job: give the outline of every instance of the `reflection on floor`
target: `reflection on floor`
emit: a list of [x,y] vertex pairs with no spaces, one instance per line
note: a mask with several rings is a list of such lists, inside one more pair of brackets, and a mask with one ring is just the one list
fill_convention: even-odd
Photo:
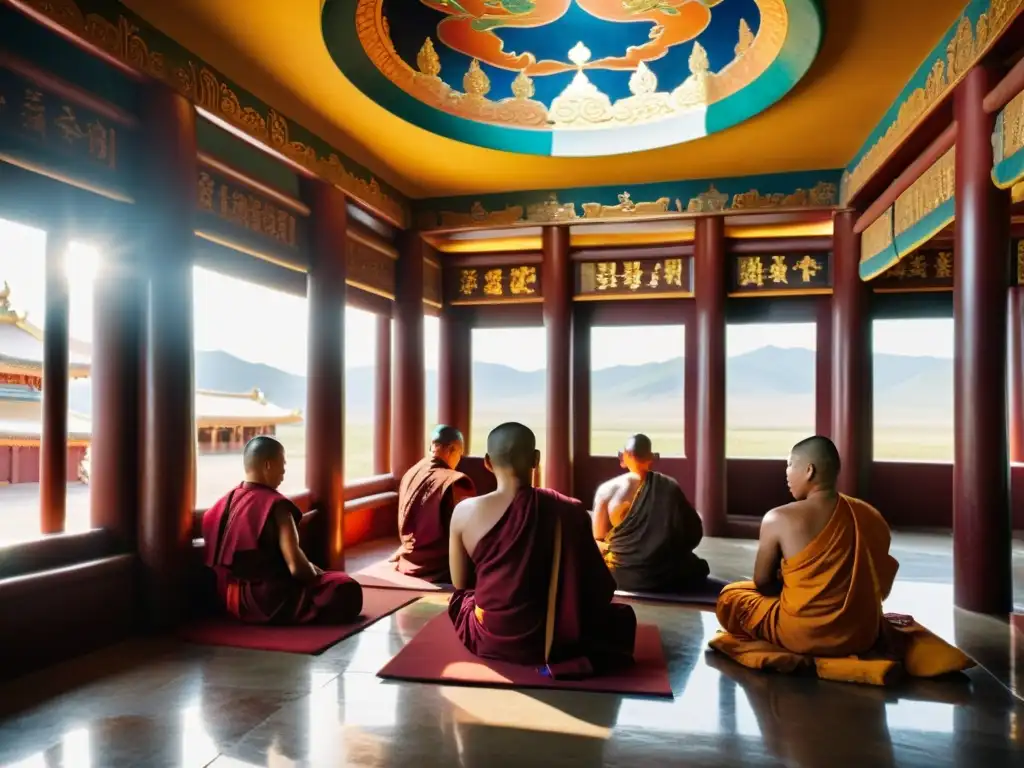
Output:
[[[1002,622],[954,612],[940,537],[897,537],[894,548],[910,553],[887,609],[912,613],[947,639],[956,640],[992,670],[974,669],[961,682],[917,682],[893,691],[750,672],[705,651],[707,639],[717,630],[714,614],[675,606],[639,605],[638,618],[660,626],[675,697],[669,701],[553,691],[516,691],[383,682],[374,673],[446,604],[444,595],[428,596],[317,657],[190,646],[166,639],[138,639],[0,688],[0,766],[97,768],[210,765],[214,768],[258,766],[501,766],[580,765],[795,766],[801,768],[878,767],[904,765],[995,767],[1024,764],[1024,706],[1002,685],[1018,685],[1008,629]],[[751,543],[710,539],[701,549],[723,577],[745,576],[753,558]],[[352,556],[350,570],[389,551],[391,541]]]

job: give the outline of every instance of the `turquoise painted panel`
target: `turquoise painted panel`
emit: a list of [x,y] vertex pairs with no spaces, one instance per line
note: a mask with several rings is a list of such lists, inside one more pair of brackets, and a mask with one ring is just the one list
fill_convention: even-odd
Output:
[[922,218],[908,229],[894,238],[894,246],[900,260],[918,249],[947,226],[955,217],[955,198],[951,198]]
[[[994,166],[992,172],[992,180],[998,188],[1005,189],[1011,187],[1024,178],[1024,146],[1004,158],[1004,133],[1008,106],[1001,111],[997,118],[996,127],[993,137],[993,142],[995,149]],[[1017,96],[1014,101],[1020,100],[1021,96]]]

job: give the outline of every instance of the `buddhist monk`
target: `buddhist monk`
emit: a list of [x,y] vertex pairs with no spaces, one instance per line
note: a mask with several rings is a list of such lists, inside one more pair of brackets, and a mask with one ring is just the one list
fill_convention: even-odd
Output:
[[285,476],[286,462],[285,451],[281,443],[269,436],[256,436],[247,443],[243,454],[245,481],[231,491],[204,514],[205,565],[214,571],[219,601],[229,614],[244,622],[258,624],[326,624],[347,623],[358,616],[362,607],[361,586],[344,573],[324,571],[310,562],[300,546],[298,529],[301,513],[291,501],[277,491]]
[[403,477],[399,487],[398,516],[400,546],[390,559],[401,573],[437,583],[451,583],[449,571],[449,526],[454,507],[461,501],[475,495],[475,488],[471,479],[456,469],[464,452],[464,443],[462,433],[453,427],[441,425],[436,428],[431,439],[430,454],[410,469]]
[[533,432],[520,423],[505,423],[494,429],[488,436],[485,466],[496,476],[496,491],[461,502],[453,514],[450,538],[450,568],[455,590],[448,611],[463,644],[477,656],[526,665],[546,665],[545,672],[553,676],[585,676],[631,662],[637,621],[631,607],[612,603],[615,585],[592,536],[590,517],[582,503],[550,490],[532,488],[532,476],[541,459]]
[[889,553],[891,533],[881,514],[866,502],[838,493],[835,487],[841,461],[835,446],[827,437],[815,436],[794,445],[787,463],[787,483],[795,501],[768,512],[763,519],[752,581],[726,585],[717,601],[717,616],[724,630],[709,643],[746,666],[790,671],[812,664],[820,677],[885,685],[903,670],[914,676],[928,677],[964,669],[974,664],[967,657],[905,616],[883,616],[882,602],[888,597],[899,565]]
[[636,434],[629,439],[619,457],[625,473],[602,484],[595,494],[593,513],[593,534],[620,589],[635,592],[681,592],[704,584],[709,574],[708,563],[693,553],[703,536],[702,521],[675,480],[651,468],[656,457],[650,440],[646,435]]

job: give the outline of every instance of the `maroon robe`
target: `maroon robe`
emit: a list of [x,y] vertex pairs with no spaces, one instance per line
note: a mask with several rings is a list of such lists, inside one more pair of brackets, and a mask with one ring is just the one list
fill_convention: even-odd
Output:
[[293,578],[280,551],[277,526],[271,513],[278,504],[286,505],[298,525],[302,514],[288,498],[266,486],[245,482],[221,499],[203,516],[204,562],[215,574],[219,603],[232,615],[243,622],[261,624],[347,623],[359,615],[362,605],[362,591],[359,584],[342,572],[325,572],[313,581],[303,583]]
[[[455,590],[448,612],[465,647],[478,656],[527,665],[549,664],[553,674],[556,667],[584,674],[631,661],[637,621],[631,606],[611,603],[616,587],[593,538],[590,517],[582,503],[547,489],[522,488],[500,521],[481,539],[472,556],[476,577],[475,590]],[[550,654],[545,658],[550,585],[555,552],[556,522],[561,521],[560,563],[553,617],[554,627]]]
[[450,583],[449,560],[449,529],[453,509],[458,502],[475,494],[475,487],[469,477],[452,469],[441,459],[426,458],[415,465],[403,476],[399,489],[398,527],[401,543],[398,552],[397,570],[407,575],[438,583]]

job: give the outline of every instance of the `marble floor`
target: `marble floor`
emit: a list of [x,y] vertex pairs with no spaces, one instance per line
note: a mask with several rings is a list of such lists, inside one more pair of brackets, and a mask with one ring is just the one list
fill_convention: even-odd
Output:
[[[713,613],[676,606],[637,605],[638,618],[660,626],[674,693],[672,701],[582,693],[453,687],[381,681],[374,673],[444,606],[443,596],[426,597],[316,657],[185,645],[168,638],[139,638],[0,687],[0,766],[77,768],[365,766],[624,766],[787,766],[807,768],[1024,765],[1024,704],[1011,691],[1023,691],[1010,632],[1004,622],[951,610],[948,536],[897,534],[893,551],[905,561],[887,609],[912,613],[944,637],[957,641],[983,664],[958,681],[918,681],[891,690],[750,672],[704,650],[717,627]],[[752,542],[708,540],[700,549],[726,578],[745,576],[753,558]],[[391,550],[387,542],[352,553],[350,570]],[[1024,550],[1015,550],[1015,573],[1020,579]]]

